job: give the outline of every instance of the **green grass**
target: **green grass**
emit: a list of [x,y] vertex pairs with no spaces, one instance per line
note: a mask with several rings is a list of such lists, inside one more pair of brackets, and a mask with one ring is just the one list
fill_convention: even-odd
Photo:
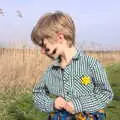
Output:
[[111,65],[107,67],[106,68],[108,76],[108,78],[112,87],[112,89],[114,93],[114,97],[112,102],[111,103],[110,105],[109,103],[107,110],[106,108],[108,120],[120,120],[120,64],[114,64],[112,65]]
[[32,99],[32,94],[28,93],[23,93],[21,94],[20,92],[19,96],[17,93],[15,96],[15,94],[11,92],[10,91],[8,95],[8,93],[2,94],[4,93],[0,94],[1,99],[0,97],[1,101],[0,102],[0,120],[44,120],[44,119],[46,120],[47,114],[42,112],[42,113],[34,107]]
[[[14,89],[16,90],[9,90],[5,93],[0,93],[0,120],[47,120],[47,115],[46,113],[42,113],[34,107],[32,99],[32,94],[28,93],[20,93],[15,91],[21,91],[17,89],[18,90]],[[106,109],[107,113],[107,120],[120,120],[120,86],[120,64],[115,64],[113,65],[107,66],[106,68],[109,80],[113,90],[114,94],[114,98],[112,102],[110,103]]]

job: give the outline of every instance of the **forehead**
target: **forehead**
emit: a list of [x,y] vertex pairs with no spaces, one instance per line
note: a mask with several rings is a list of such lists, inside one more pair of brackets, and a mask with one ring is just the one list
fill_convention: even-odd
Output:
[[42,45],[49,42],[48,38],[43,38],[45,39],[40,39],[38,42],[39,45]]
[[49,43],[53,44],[56,43],[56,40],[52,38],[44,38],[43,41],[44,44]]

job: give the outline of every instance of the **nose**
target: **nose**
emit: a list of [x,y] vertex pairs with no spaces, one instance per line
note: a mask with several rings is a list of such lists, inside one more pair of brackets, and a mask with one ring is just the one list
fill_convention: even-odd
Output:
[[41,49],[41,53],[44,54],[45,54],[45,51],[42,47]]
[[41,53],[44,54],[50,51],[50,49],[48,48],[41,48]]

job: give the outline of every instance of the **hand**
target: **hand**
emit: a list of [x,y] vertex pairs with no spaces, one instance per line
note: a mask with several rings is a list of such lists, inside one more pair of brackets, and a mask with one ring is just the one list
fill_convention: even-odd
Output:
[[72,102],[70,101],[66,102],[66,103],[64,107],[64,109],[70,113],[74,114],[75,110],[74,112],[74,107]]
[[65,107],[66,103],[65,99],[62,97],[57,97],[54,103],[54,107],[59,110],[63,109]]

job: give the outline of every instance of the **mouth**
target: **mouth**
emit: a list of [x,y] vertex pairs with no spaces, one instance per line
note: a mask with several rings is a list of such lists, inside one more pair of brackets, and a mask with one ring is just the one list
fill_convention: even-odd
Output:
[[56,52],[58,50],[56,49],[58,48],[55,48],[52,53],[53,56]]

